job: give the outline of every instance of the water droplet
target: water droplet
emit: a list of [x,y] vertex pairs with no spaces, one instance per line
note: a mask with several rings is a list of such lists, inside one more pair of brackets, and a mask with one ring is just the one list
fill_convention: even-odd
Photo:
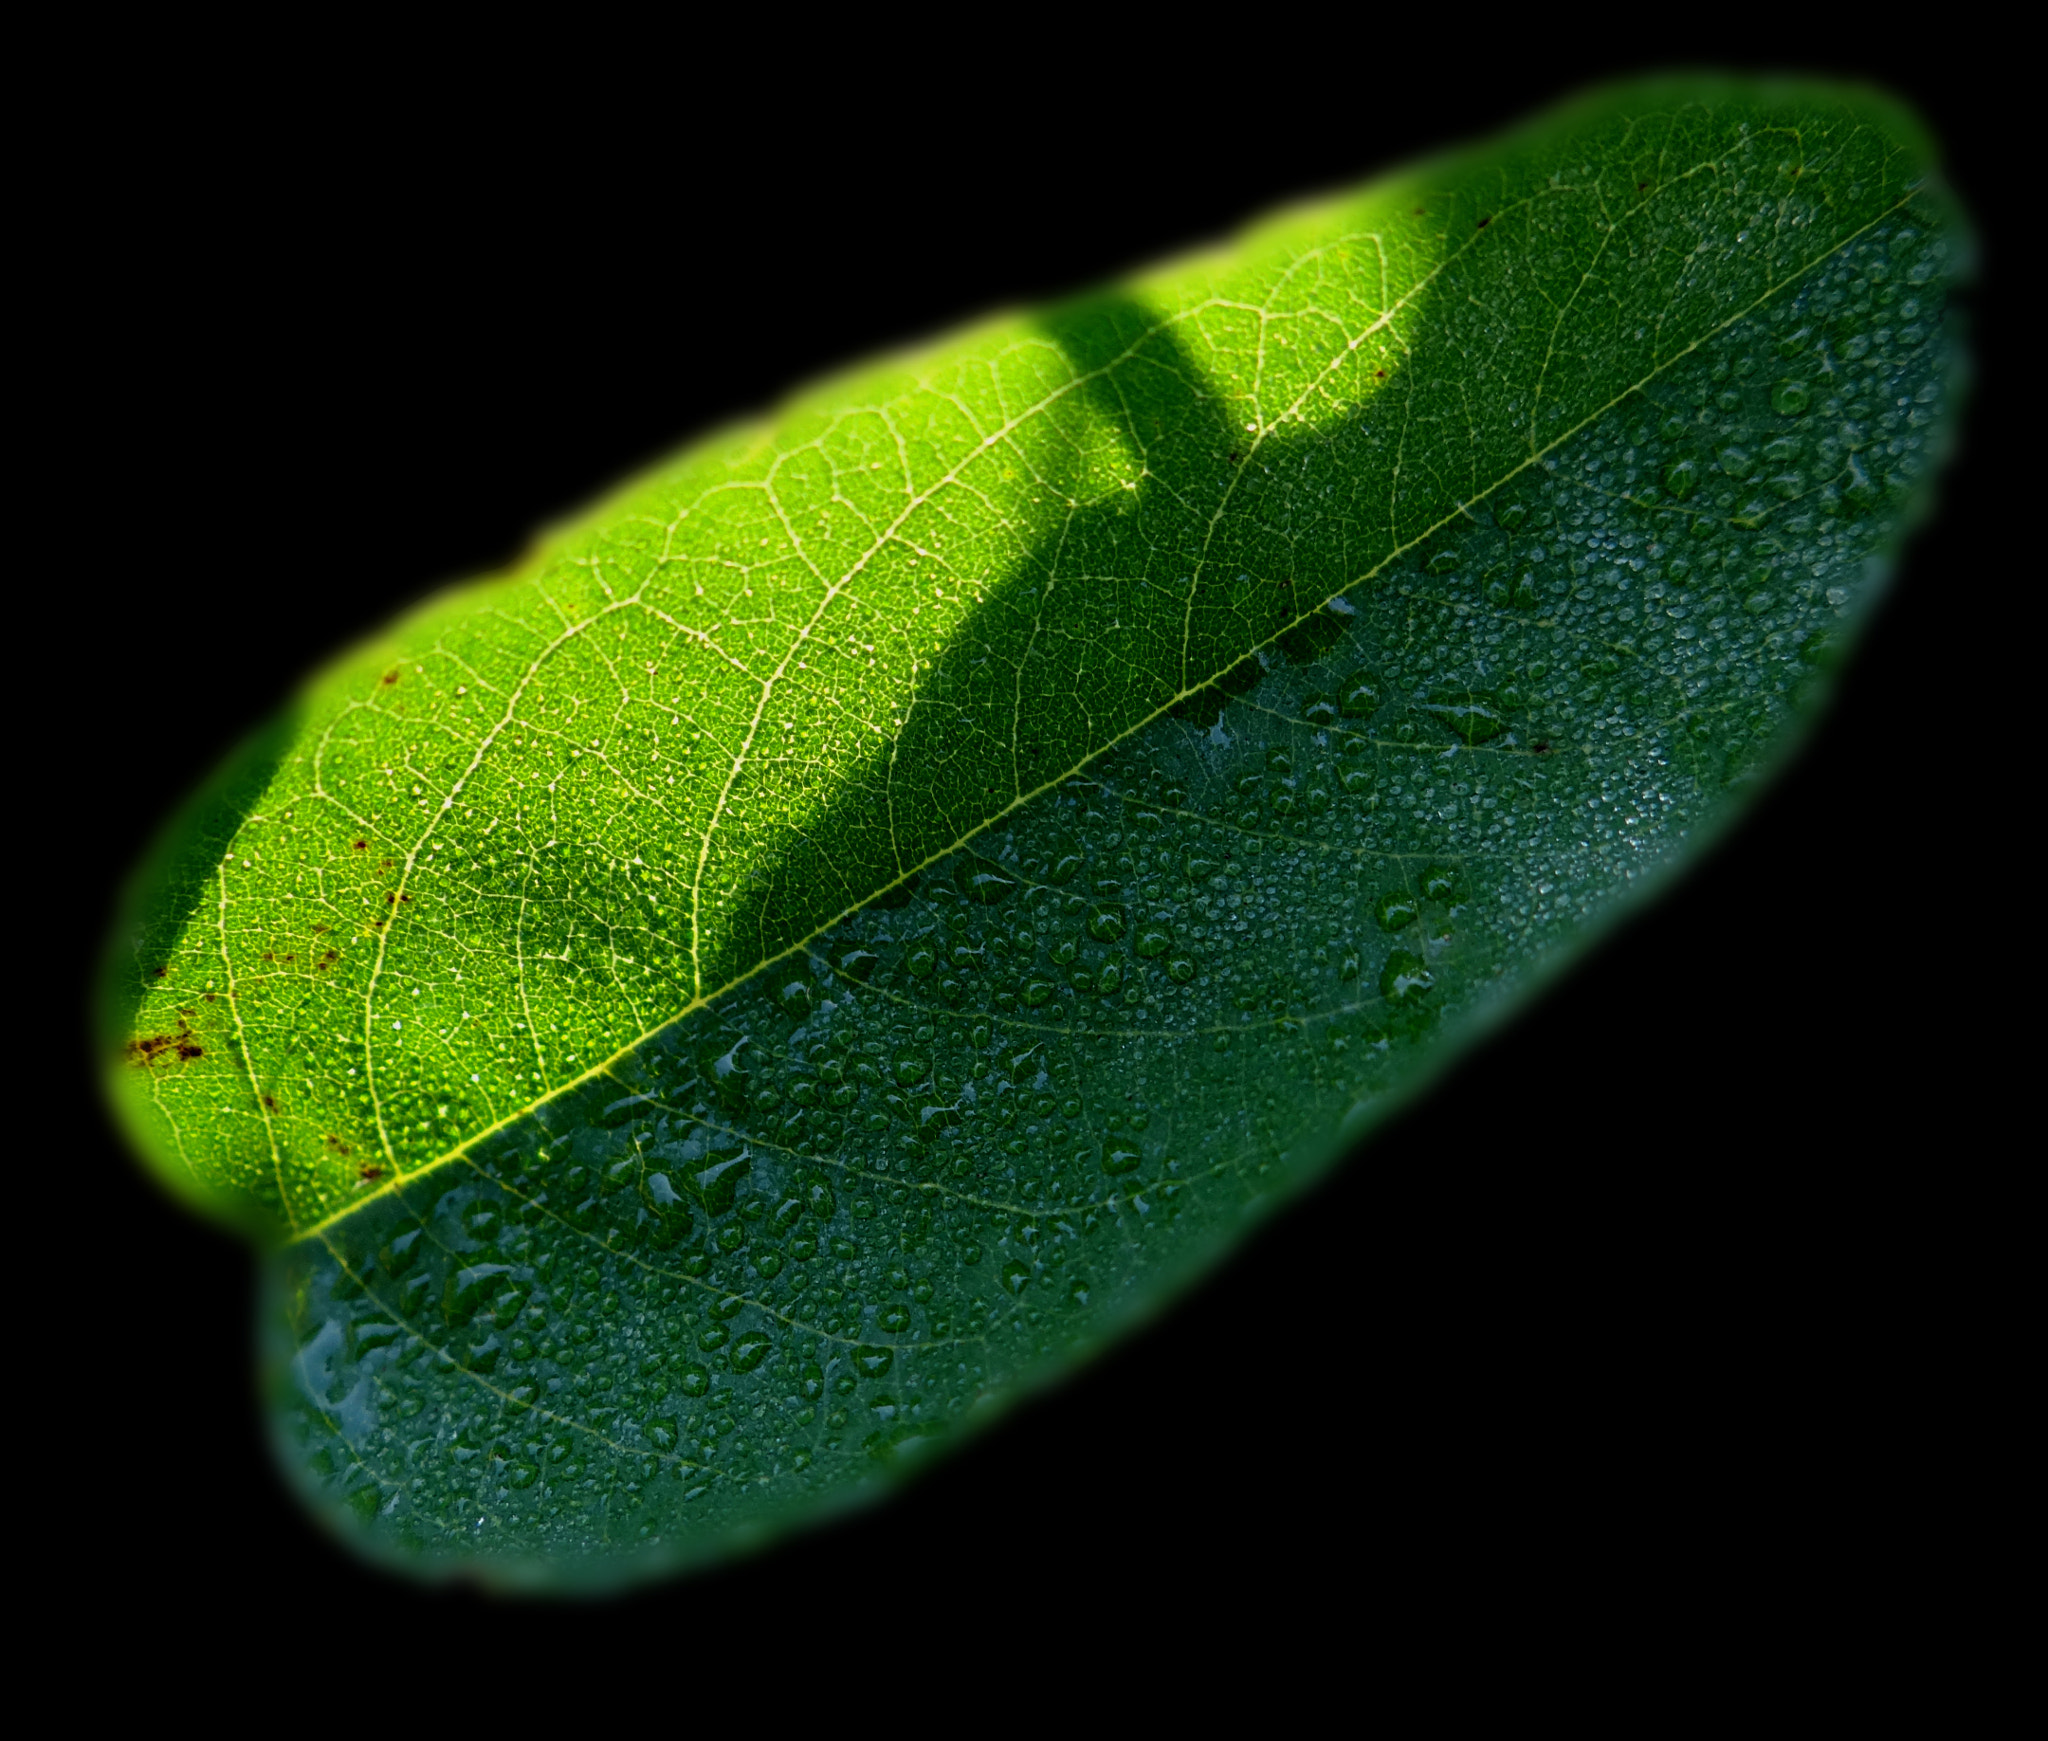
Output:
[[1503,531],[1514,532],[1527,520],[1529,510],[1523,502],[1496,501],[1494,512],[1494,518],[1497,526]]
[[1831,669],[1839,662],[1840,639],[1834,627],[1824,627],[1811,632],[1801,643],[1799,651],[1803,661],[1823,670]]
[[1002,1267],[1000,1274],[1001,1285],[1014,1296],[1020,1295],[1031,1280],[1031,1267],[1020,1260],[1013,1259]]
[[1434,716],[1456,736],[1469,745],[1489,741],[1507,729],[1508,721],[1492,704],[1492,697],[1466,693],[1423,704],[1424,710]]
[[1404,890],[1395,890],[1382,895],[1374,906],[1374,917],[1383,930],[1397,931],[1412,923],[1418,916],[1420,909],[1416,898]]
[[1051,982],[1041,979],[1032,979],[1025,984],[1022,991],[1022,1000],[1029,1007],[1035,1008],[1042,1007],[1053,997],[1055,989]]
[[1113,1139],[1104,1146],[1101,1163],[1103,1172],[1115,1176],[1127,1174],[1136,1170],[1142,1163],[1142,1152],[1135,1142],[1127,1138]]
[[1407,1002],[1417,1000],[1428,992],[1433,984],[1433,976],[1423,960],[1410,952],[1397,950],[1390,954],[1381,974],[1380,987],[1383,996],[1394,1002]]
[[395,1236],[379,1251],[377,1263],[387,1276],[396,1279],[406,1274],[419,1257],[419,1244],[424,1230],[416,1225],[408,1231]]
[[719,1160],[697,1172],[691,1182],[707,1213],[714,1216],[722,1215],[732,1208],[737,1189],[751,1170],[751,1158],[744,1152],[736,1156]]
[[1114,942],[1122,937],[1126,923],[1122,909],[1111,906],[1097,906],[1089,916],[1085,925],[1089,935],[1099,942],[1108,943]]
[[1810,402],[1810,392],[1806,383],[1800,380],[1786,379],[1779,382],[1773,389],[1771,400],[1773,410],[1780,415],[1795,416],[1805,412]]
[[956,867],[955,880],[962,894],[971,901],[983,905],[995,905],[1006,899],[1016,887],[1015,879],[993,862],[973,854],[965,854]]
[[488,1263],[463,1267],[450,1273],[444,1289],[443,1310],[450,1324],[459,1324],[468,1320],[487,1296],[496,1292],[496,1279],[510,1273],[509,1265]]
[[679,1387],[685,1395],[694,1398],[707,1394],[710,1388],[710,1374],[706,1366],[684,1360],[678,1380]]
[[1451,867],[1434,866],[1424,871],[1421,881],[1424,896],[1432,900],[1447,901],[1454,899],[1457,887],[1457,875]]
[[1360,718],[1369,716],[1382,705],[1384,697],[1382,681],[1375,673],[1358,672],[1348,679],[1341,694],[1341,712],[1345,717]]
[[1431,575],[1440,576],[1454,572],[1459,565],[1457,553],[1450,551],[1441,551],[1430,558],[1425,566],[1425,572]]
[[1195,962],[1190,958],[1176,957],[1167,962],[1167,973],[1175,983],[1186,984],[1193,980],[1197,971]]
[[1115,993],[1122,984],[1123,971],[1119,963],[1112,960],[1104,965],[1097,977],[1096,986],[1099,995],[1107,997]]
[[861,1376],[870,1379],[877,1379],[887,1374],[893,1365],[894,1350],[885,1346],[862,1346],[855,1349],[853,1355],[854,1364]]
[[1728,475],[1737,479],[1744,479],[1750,476],[1755,468],[1755,457],[1745,449],[1732,445],[1720,451],[1719,462],[1722,470]]
[[875,952],[856,946],[841,950],[834,963],[837,972],[844,977],[857,983],[864,983],[873,973],[880,964],[880,957]]
[[899,1054],[894,1063],[894,1072],[899,1085],[910,1087],[923,1080],[930,1070],[930,1061],[922,1056],[910,1053]]
[[914,978],[928,978],[936,966],[936,956],[930,948],[920,946],[912,951],[906,959],[905,965],[907,970]]
[[1684,501],[1693,495],[1698,488],[1701,476],[1701,469],[1697,461],[1688,458],[1677,461],[1667,466],[1664,473],[1664,482],[1666,490],[1675,500]]
[[1375,777],[1371,769],[1361,765],[1353,764],[1342,769],[1338,777],[1345,793],[1355,796],[1370,792],[1375,784]]
[[761,1364],[773,1347],[772,1338],[766,1333],[756,1330],[743,1333],[735,1340],[728,1358],[733,1371],[741,1373],[753,1371]]
[[1302,716],[1307,723],[1318,728],[1325,728],[1335,723],[1339,716],[1338,704],[1332,697],[1322,694],[1310,695],[1303,705]]
[[1155,920],[1140,927],[1133,945],[1134,953],[1141,957],[1151,958],[1165,954],[1172,945],[1172,935],[1170,929],[1162,922]]

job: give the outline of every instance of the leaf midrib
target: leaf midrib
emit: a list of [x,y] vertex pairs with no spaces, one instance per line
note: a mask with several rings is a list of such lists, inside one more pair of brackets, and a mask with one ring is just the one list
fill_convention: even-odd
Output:
[[[1056,789],[1065,782],[1076,777],[1090,764],[1170,711],[1175,706],[1193,697],[1222,674],[1218,671],[1210,673],[1198,681],[1187,685],[1152,711],[1135,720],[1125,728],[1096,746],[1072,766],[1047,778],[1031,790],[1019,793],[1003,806],[963,833],[958,839],[931,853],[916,864],[901,870],[895,878],[871,891],[859,901],[842,909],[781,950],[754,963],[742,972],[736,973],[723,984],[708,992],[700,990],[682,1007],[618,1047],[607,1057],[577,1075],[554,1086],[525,1104],[507,1113],[448,1150],[409,1171],[396,1170],[392,1176],[349,1204],[308,1225],[295,1227],[283,1244],[294,1245],[323,1234],[325,1230],[374,1205],[404,1186],[409,1185],[467,1157],[471,1150],[491,1137],[531,1117],[543,1107],[588,1084],[610,1075],[614,1067],[660,1033],[731,993],[757,974],[779,962],[806,951],[817,938],[849,919],[881,897],[902,886],[939,861],[949,857],[1026,805]],[[1372,581],[1402,557],[1460,518],[1468,516],[1472,508],[1511,483],[1532,467],[1540,464],[1543,459],[1621,403],[1647,386],[1661,375],[1750,315],[1763,305],[1843,251],[1905,207],[1918,190],[1917,183],[1906,188],[1895,200],[1878,211],[1862,225],[1842,235],[1835,243],[1768,285],[1750,301],[1726,316],[1723,320],[1709,327],[1681,349],[1675,351],[1601,405],[1591,410],[1580,420],[1561,430],[1542,447],[1533,449],[1528,456],[1491,483],[1456,505],[1451,510],[1409,539],[1392,547],[1378,563],[1310,607],[1311,610],[1326,608],[1331,600]],[[1088,381],[1098,378],[1128,358],[1153,334],[1190,316],[1196,310],[1187,310],[1151,328],[1110,362],[1084,375],[1079,375],[1042,399],[1027,412],[1022,412],[1003,427],[1006,431],[1014,428],[1026,417],[1036,414]],[[1254,643],[1239,655],[1238,659],[1249,656],[1275,644],[1292,626],[1297,617],[1272,634]],[[1278,428],[1285,419],[1285,415],[1271,420],[1261,419],[1261,427],[1255,434],[1262,443],[1268,433]],[[594,622],[614,608],[622,608],[634,602],[631,598],[616,601],[588,620]],[[863,564],[887,541],[885,534],[875,540],[869,551],[860,559]],[[991,436],[973,450],[974,455],[980,454],[997,437]],[[521,688],[529,680],[533,672],[538,670],[540,661],[536,661],[526,677],[522,679]],[[1431,275],[1438,273],[1460,255],[1451,255]],[[418,850],[416,845],[407,863],[408,874]],[[950,479],[959,468],[955,466],[940,483]],[[438,820],[439,812],[429,825],[429,833]],[[1184,681],[1186,656],[1184,651],[1182,660]],[[274,1136],[272,1142],[273,1157],[277,1154]],[[1422,280],[1406,294],[1412,296]],[[1686,174],[1696,173],[1700,167],[1713,166],[1697,166]],[[706,842],[708,847],[710,828],[707,824]],[[785,658],[784,665],[778,667],[778,676],[787,663]],[[1349,353],[1353,346],[1347,345],[1344,355]],[[891,526],[900,525],[900,516]],[[381,965],[382,951],[380,943],[379,965]],[[266,1113],[265,1125],[268,1131],[269,1121]],[[230,990],[229,1001],[233,1006],[233,996]],[[967,458],[958,463],[963,467],[967,462]],[[764,683],[764,708],[767,687]],[[378,1133],[383,1136],[381,1120]],[[394,1157],[393,1164],[395,1170],[398,1166]],[[239,1026],[239,1011],[235,1017]],[[1302,401],[1297,398],[1296,407]],[[695,964],[693,949],[693,972]],[[424,845],[424,834],[420,844]],[[387,1142],[386,1153],[390,1153]],[[816,621],[815,613],[812,622]]]

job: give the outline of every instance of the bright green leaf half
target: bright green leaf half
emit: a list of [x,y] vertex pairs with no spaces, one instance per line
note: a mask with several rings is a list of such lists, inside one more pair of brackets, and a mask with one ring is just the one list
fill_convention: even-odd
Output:
[[278,1442],[310,1498],[373,1555],[429,1573],[466,1565],[507,1583],[615,1584],[718,1555],[873,1491],[1106,1341],[1199,1271],[1712,831],[1744,782],[1779,758],[1871,597],[1937,462],[1956,360],[1944,309],[1964,248],[1912,120],[1860,91],[1696,83],[1625,88],[1478,150],[1269,221],[1226,249],[843,378],[635,483],[512,577],[449,593],[333,666],[191,806],[144,876],[107,993],[113,1093],[141,1149],[179,1190],[278,1235],[266,1322]]

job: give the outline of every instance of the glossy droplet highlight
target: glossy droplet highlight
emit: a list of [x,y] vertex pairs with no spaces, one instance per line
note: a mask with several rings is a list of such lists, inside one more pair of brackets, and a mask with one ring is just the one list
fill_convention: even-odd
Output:
[[1449,729],[1453,735],[1469,745],[1489,741],[1507,730],[1508,720],[1492,703],[1492,698],[1466,694],[1424,704],[1424,710]]
[[1104,1146],[1101,1161],[1101,1168],[1104,1173],[1114,1176],[1121,1176],[1135,1171],[1142,1164],[1142,1153],[1137,1144],[1126,1140],[1113,1140]]
[[1341,711],[1344,717],[1361,718],[1369,716],[1381,707],[1384,697],[1383,683],[1375,674],[1360,672],[1348,679],[1340,698]]
[[1016,880],[994,862],[968,853],[962,857],[956,871],[956,883],[963,896],[979,905],[992,906],[1005,900],[1016,888]]
[[1433,976],[1422,958],[1410,952],[1398,950],[1390,954],[1381,974],[1380,989],[1383,996],[1397,1004],[1418,1000],[1433,987]]

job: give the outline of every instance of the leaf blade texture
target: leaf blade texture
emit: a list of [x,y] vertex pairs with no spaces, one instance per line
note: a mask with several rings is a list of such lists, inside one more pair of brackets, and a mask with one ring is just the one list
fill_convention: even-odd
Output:
[[1156,1307],[1709,836],[1797,735],[1937,462],[1955,361],[1942,310],[1963,246],[1910,119],[1858,92],[1689,82],[1611,92],[1495,143],[1276,219],[1216,252],[850,375],[631,484],[512,577],[450,593],[321,674],[174,828],[117,946],[107,1009],[115,1101],[173,1187],[278,1239],[265,1322],[282,1456],[351,1538],[394,1563],[541,1583],[612,1584],[714,1556],[886,1485]]

